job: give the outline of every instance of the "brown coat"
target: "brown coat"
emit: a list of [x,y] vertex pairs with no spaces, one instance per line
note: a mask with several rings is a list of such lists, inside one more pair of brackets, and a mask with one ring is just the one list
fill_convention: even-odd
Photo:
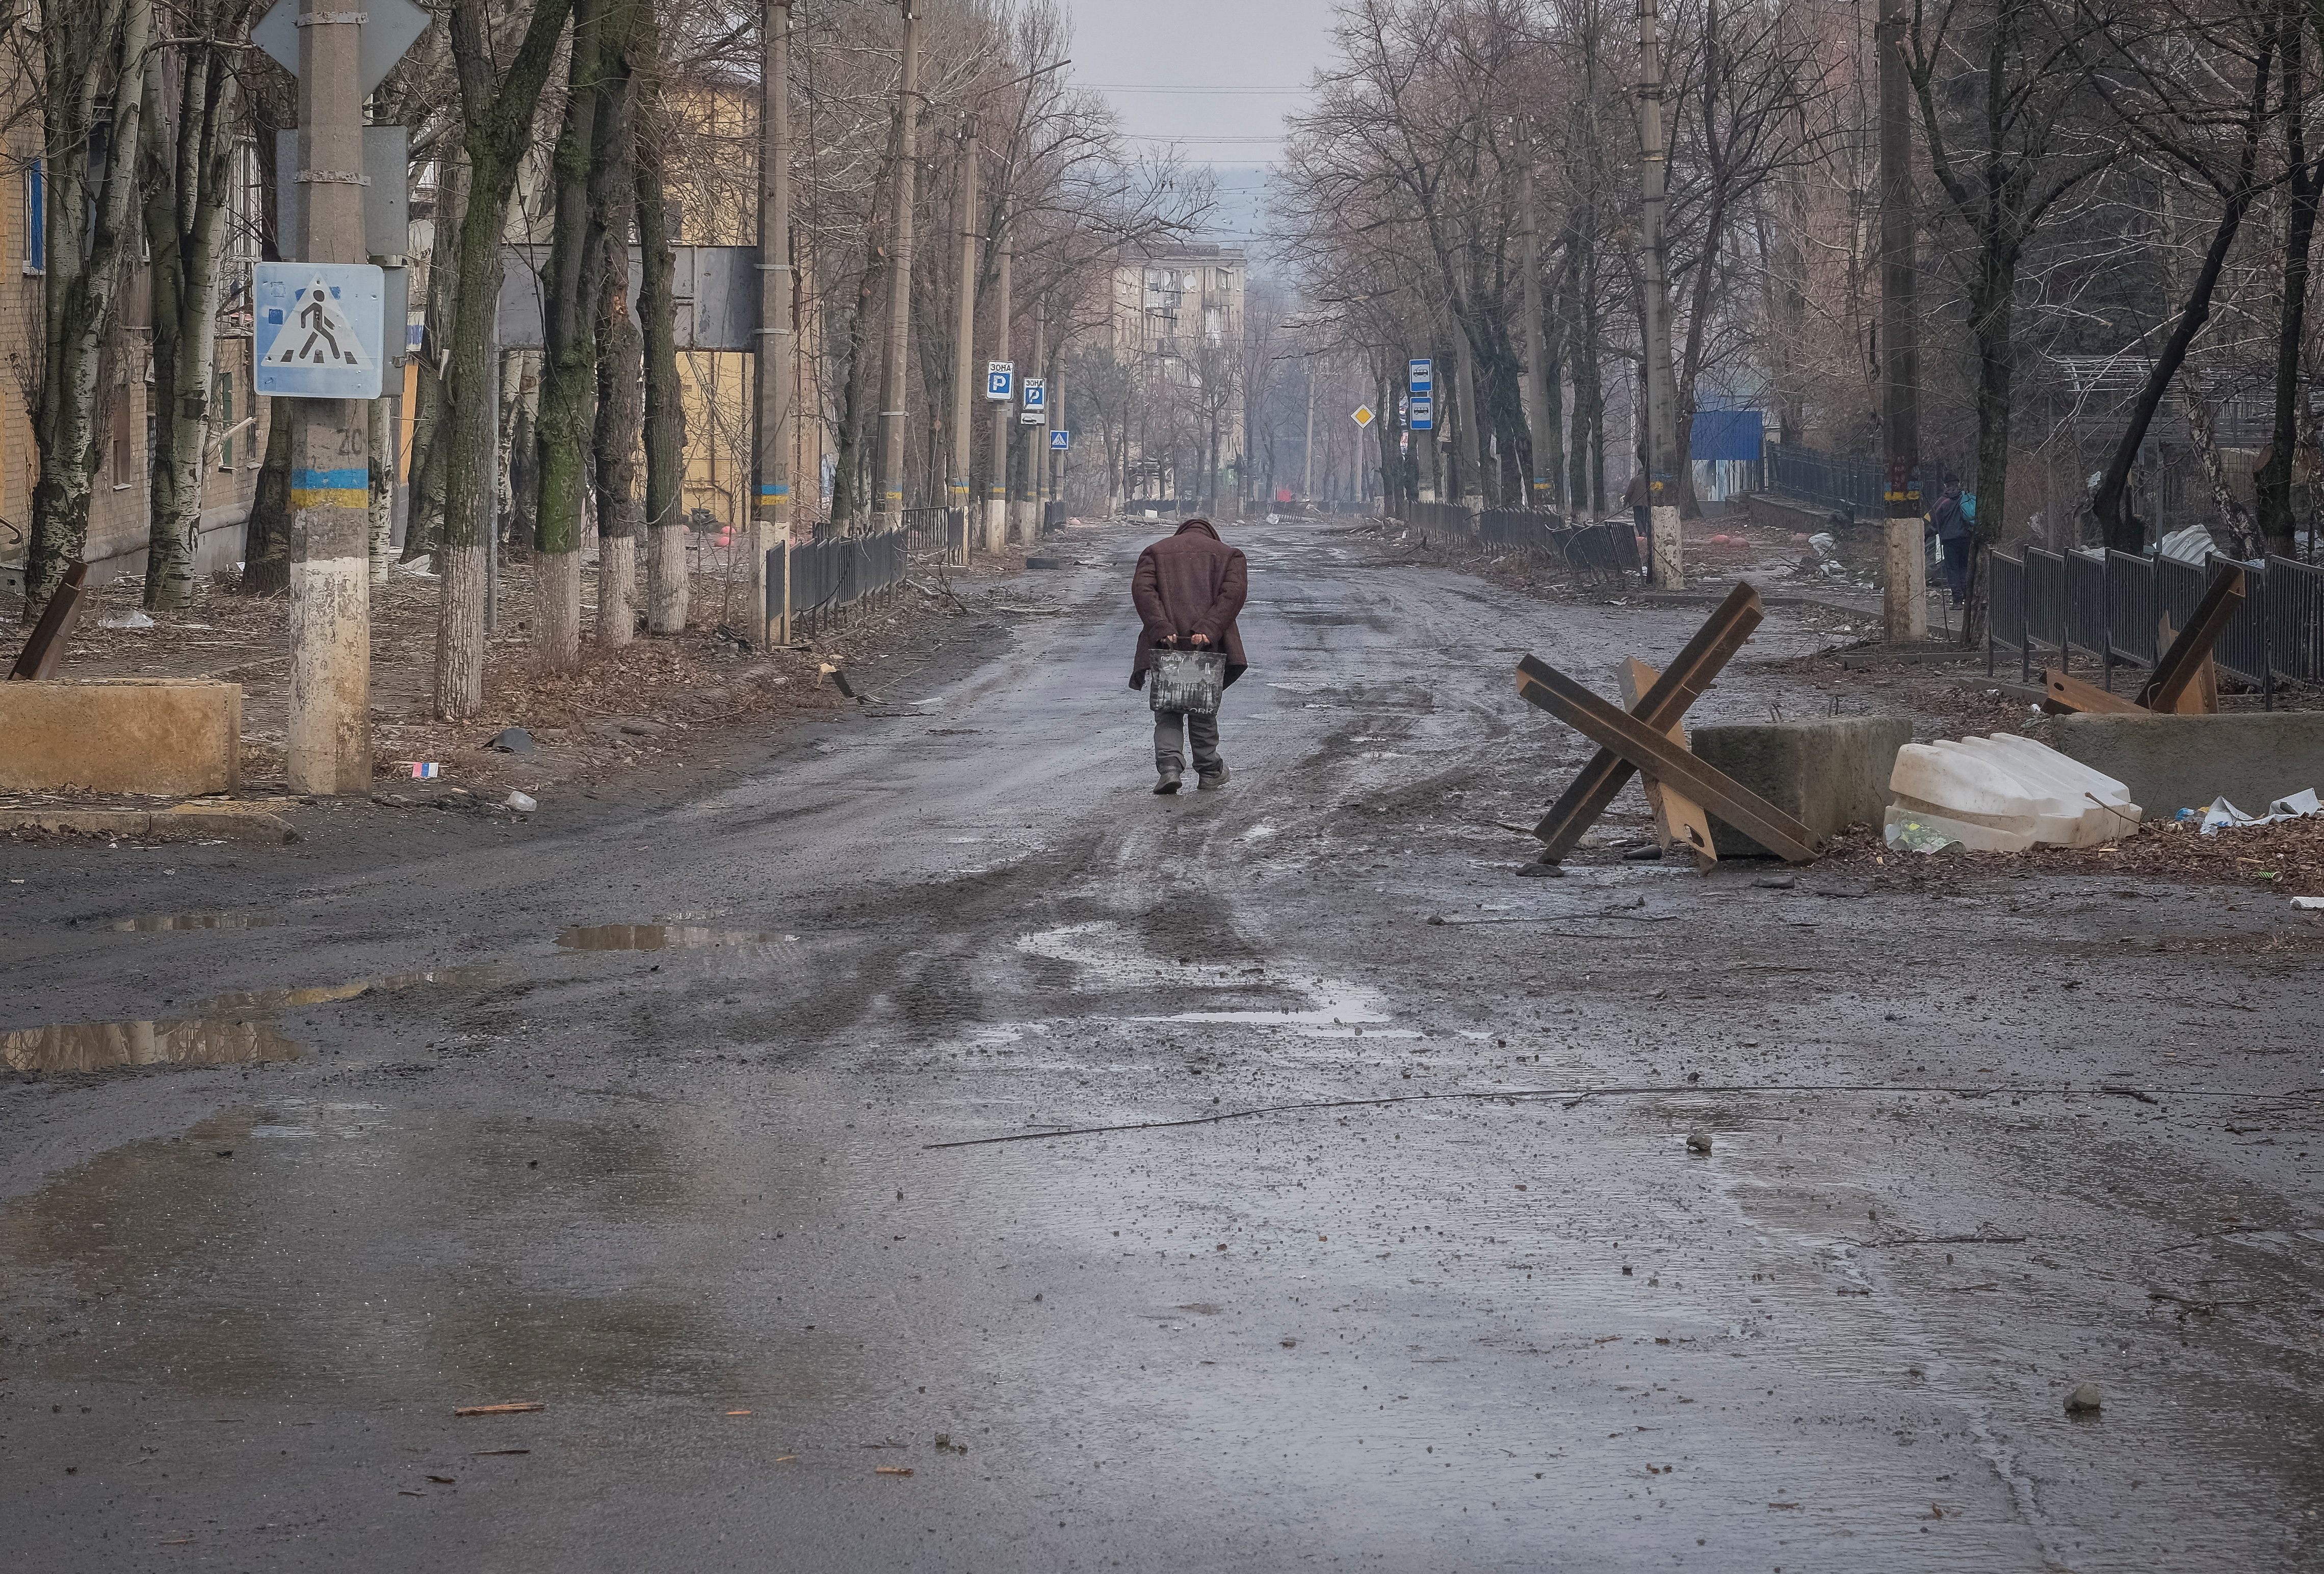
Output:
[[1222,543],[1207,520],[1187,520],[1173,536],[1148,546],[1139,557],[1133,577],[1132,595],[1141,623],[1129,686],[1142,688],[1152,649],[1173,635],[1183,647],[1198,632],[1227,656],[1226,683],[1232,684],[1248,667],[1235,620],[1247,596],[1247,563],[1243,553]]

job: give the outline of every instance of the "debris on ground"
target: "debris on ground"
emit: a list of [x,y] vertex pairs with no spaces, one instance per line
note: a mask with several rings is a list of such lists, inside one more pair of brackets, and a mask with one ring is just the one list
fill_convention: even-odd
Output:
[[1889,784],[1896,797],[1886,815],[1886,839],[1891,848],[1929,854],[1954,848],[2015,852],[2037,845],[2092,847],[2138,831],[2143,815],[2124,784],[2034,740],[2006,732],[1989,736],[1904,746],[1898,752]]
[[2064,1399],[2064,1409],[2070,1413],[2097,1413],[2102,1410],[2102,1395],[2098,1385],[2090,1382],[2084,1382],[2072,1390]]
[[544,1402],[506,1402],[502,1403],[456,1407],[454,1413],[456,1417],[466,1417],[538,1412],[547,1409]]
[[[2319,803],[2318,792],[2313,787],[2270,802],[2266,814],[2255,816],[2244,814],[2222,796],[2215,799],[2209,806],[2200,814],[2200,833],[2209,836],[2224,828],[2242,828],[2314,816],[2324,812],[2324,803]],[[2181,820],[2197,817],[2194,811],[2181,810]]]

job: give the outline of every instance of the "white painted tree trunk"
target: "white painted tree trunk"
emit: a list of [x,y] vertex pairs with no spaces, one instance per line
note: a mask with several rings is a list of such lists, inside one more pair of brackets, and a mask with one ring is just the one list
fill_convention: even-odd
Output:
[[636,585],[636,542],[632,536],[600,537],[599,597],[596,624],[596,642],[600,649],[615,649],[631,643],[634,637]]

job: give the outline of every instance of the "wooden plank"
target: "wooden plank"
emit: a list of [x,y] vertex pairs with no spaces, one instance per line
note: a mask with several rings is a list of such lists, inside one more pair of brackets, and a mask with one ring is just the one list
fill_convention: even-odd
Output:
[[[1694,856],[1699,870],[1708,870],[1718,861],[1707,816],[1700,805],[1676,788],[1652,777],[1642,777],[1641,785],[1652,810],[1658,841],[1665,853],[1678,846]],[[1654,668],[1632,658],[1618,666],[1618,677],[1625,705],[1636,714],[1641,697],[1661,676]],[[1683,720],[1667,728],[1666,736],[1681,749],[1689,747]]]
[[[1748,584],[1738,584],[1711,614],[1634,709],[1644,724],[1659,729],[1677,723],[1765,618],[1757,592]],[[1534,833],[1545,844],[1542,861],[1555,863],[1570,851],[1627,783],[1634,768],[1617,752],[1601,747],[1535,828]]]
[[2144,714],[2144,708],[2125,696],[2112,693],[2087,681],[2055,669],[2045,669],[2043,676],[2045,691],[2051,702],[2070,711],[2094,713]]
[[10,680],[43,680],[51,676],[64,656],[73,629],[78,621],[87,592],[87,563],[74,562],[68,569],[9,675]]
[[1677,787],[1711,812],[1789,861],[1806,862],[1814,857],[1816,837],[1803,824],[1644,724],[1640,718],[1610,704],[1570,677],[1529,655],[1519,662],[1517,682],[1521,696],[1619,753],[1630,765]]
[[2245,595],[2245,570],[2232,563],[2220,565],[2185,629],[2171,644],[2136,699],[2144,708],[2161,713],[2177,713],[2186,691],[2199,681],[2202,666],[2218,635],[2241,605]]

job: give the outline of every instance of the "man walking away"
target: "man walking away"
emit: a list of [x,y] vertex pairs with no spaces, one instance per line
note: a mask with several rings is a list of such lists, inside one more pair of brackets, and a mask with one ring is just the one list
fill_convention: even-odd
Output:
[[1638,458],[1638,466],[1626,487],[1622,501],[1631,515],[1634,530],[1640,543],[1639,551],[1645,566],[1646,582],[1652,583],[1654,567],[1651,538],[1650,489],[1646,456],[1642,449]]
[[1951,605],[1958,607],[1965,605],[1974,529],[1962,504],[1962,488],[1957,480],[1946,481],[1941,497],[1927,517],[1942,549],[1946,576],[1950,588]]
[[[1231,686],[1248,667],[1235,621],[1247,595],[1247,563],[1243,553],[1224,544],[1209,520],[1195,518],[1184,522],[1174,535],[1147,547],[1139,558],[1133,578],[1132,597],[1141,622],[1130,686],[1133,690],[1144,687],[1155,648],[1218,649],[1226,656],[1225,685]],[[1200,790],[1213,790],[1226,784],[1230,771],[1219,754],[1218,717],[1157,712],[1154,737],[1157,794],[1177,793],[1183,782],[1182,732],[1190,741]]]

